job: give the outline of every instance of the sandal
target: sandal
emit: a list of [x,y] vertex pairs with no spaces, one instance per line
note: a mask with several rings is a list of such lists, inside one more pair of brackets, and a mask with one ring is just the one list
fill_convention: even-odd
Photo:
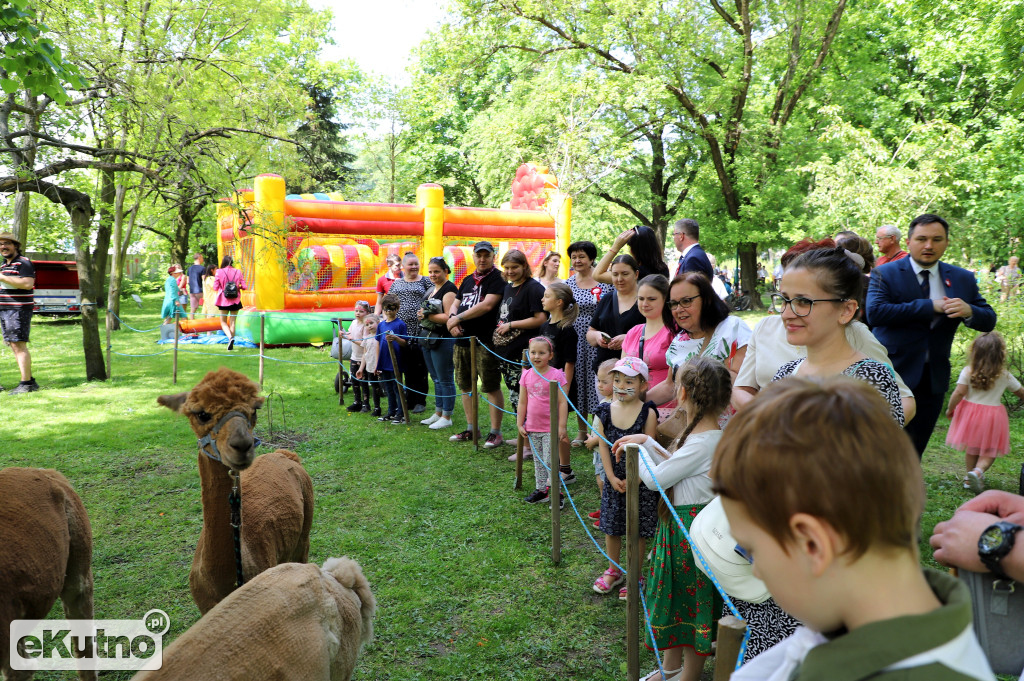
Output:
[[[626,601],[628,597],[627,596],[627,587],[623,586],[619,591],[619,601]],[[642,578],[639,582],[639,589],[642,591],[644,587],[644,581]]]
[[570,442],[570,446],[574,448],[582,447],[585,443],[585,440],[579,438],[575,438]]
[[624,581],[624,575],[614,567],[609,567],[602,575],[597,578],[593,584],[594,591],[601,594],[607,594],[612,592],[614,588]]

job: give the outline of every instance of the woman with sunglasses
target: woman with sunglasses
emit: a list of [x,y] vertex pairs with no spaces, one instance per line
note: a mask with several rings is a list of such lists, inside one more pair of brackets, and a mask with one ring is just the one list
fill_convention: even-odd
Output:
[[811,250],[795,258],[783,274],[781,291],[772,295],[774,306],[781,309],[781,316],[789,344],[806,347],[807,356],[783,363],[772,380],[779,380],[792,375],[823,377],[842,374],[858,378],[874,385],[889,403],[893,419],[903,427],[905,414],[892,367],[871,358],[851,346],[846,335],[846,327],[853,322],[858,310],[863,285],[860,268],[843,248]]
[[[807,347],[791,343],[788,339],[784,321],[780,315],[771,315],[758,322],[755,326],[744,357],[734,382],[732,404],[735,409],[740,409],[754,398],[762,387],[772,381],[781,366],[791,361],[807,355]],[[890,364],[887,352],[862,322],[855,321],[844,326],[844,331],[848,344],[857,351],[883,364]],[[783,267],[786,271],[800,255],[818,249],[835,249],[835,242],[828,238],[817,242],[803,240],[793,245],[780,259]],[[900,392],[905,419],[908,423],[916,412],[916,404],[912,393],[899,376],[895,376]]]

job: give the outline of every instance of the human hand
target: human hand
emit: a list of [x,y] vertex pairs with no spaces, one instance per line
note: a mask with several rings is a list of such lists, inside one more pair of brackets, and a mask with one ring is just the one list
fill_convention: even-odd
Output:
[[596,448],[599,444],[600,440],[596,434],[590,434],[586,439],[584,444],[587,449],[592,450]]
[[1003,520],[1017,524],[1024,525],[1024,496],[1017,495],[1012,493],[999,490],[988,490],[961,505],[958,511],[971,511],[992,514]]
[[625,338],[625,334],[621,334],[612,338],[607,344],[606,347],[613,350],[621,350],[623,342]]
[[356,373],[356,378],[362,380],[364,375],[362,369],[358,369]]
[[520,425],[519,424],[518,429],[519,434],[526,438],[528,437],[527,430],[526,430],[524,425]]
[[570,442],[569,436],[568,436],[566,428],[559,428],[559,440],[566,443]]
[[417,311],[417,318],[421,320],[424,319],[424,312],[422,308],[418,310]]
[[393,342],[399,339],[398,338],[398,337],[393,334],[389,333],[387,333],[385,337],[385,339],[389,342]]
[[613,247],[615,250],[619,250],[630,241],[630,240],[636,233],[634,228],[630,228],[616,236]]
[[460,325],[456,325],[453,327],[449,327],[450,332],[453,337],[459,337],[463,335],[464,331]]
[[452,315],[447,319],[446,325],[449,330],[453,330],[460,325],[457,315]]
[[501,335],[506,335],[511,329],[511,323],[507,322],[505,323],[501,323],[496,327],[496,331]]
[[634,434],[621,437],[612,445],[612,451],[615,455],[616,462],[620,461],[626,445],[631,443],[640,445],[646,442],[647,436],[642,434]]
[[967,318],[972,316],[973,312],[971,306],[960,298],[943,298],[943,308],[942,312],[949,318]]
[[607,482],[612,485],[613,489],[621,493],[626,493],[626,481],[622,479],[612,476]]
[[933,555],[936,561],[944,565],[976,572],[989,572],[978,556],[978,541],[983,531],[994,523],[999,521],[999,517],[989,513],[966,511],[961,508],[949,520],[936,524],[929,542],[934,551]]

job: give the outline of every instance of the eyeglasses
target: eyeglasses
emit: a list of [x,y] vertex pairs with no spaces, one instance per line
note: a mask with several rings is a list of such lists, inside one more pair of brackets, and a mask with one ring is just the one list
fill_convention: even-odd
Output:
[[753,557],[748,551],[738,544],[734,548],[734,552],[745,560],[752,565],[754,561]]
[[790,299],[780,294],[776,293],[771,295],[773,306],[778,306],[781,314],[785,309],[786,305],[790,306],[794,314],[799,317],[805,317],[809,315],[813,308],[813,304],[817,302],[846,302],[850,299],[843,298],[823,299],[811,299],[801,296]]
[[677,307],[687,309],[691,307],[696,299],[701,297],[699,293],[698,295],[690,297],[684,297],[677,300],[667,300],[667,305],[669,310],[673,310]]

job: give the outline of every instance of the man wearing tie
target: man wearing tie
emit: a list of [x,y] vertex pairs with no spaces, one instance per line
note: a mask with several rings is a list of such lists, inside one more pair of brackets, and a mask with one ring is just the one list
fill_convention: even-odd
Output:
[[910,257],[886,264],[872,271],[866,303],[866,319],[876,337],[886,348],[895,370],[912,390],[917,403],[917,415],[905,428],[921,456],[941,411],[950,380],[950,350],[955,333],[960,322],[977,331],[988,332],[996,326],[996,314],[979,292],[974,275],[969,271],[940,261],[948,245],[948,225],[942,217],[931,214],[917,216],[910,224],[907,241]]
[[677,249],[681,254],[677,268],[676,275],[694,271],[703,273],[709,280],[713,280],[714,274],[709,258],[699,244],[699,226],[696,220],[688,219],[681,219],[674,224],[673,231],[673,241]]

